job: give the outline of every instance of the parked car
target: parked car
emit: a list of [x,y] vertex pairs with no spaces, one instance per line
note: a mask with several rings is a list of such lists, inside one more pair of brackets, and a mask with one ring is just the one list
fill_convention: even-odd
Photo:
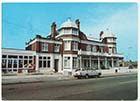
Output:
[[100,77],[102,73],[100,72],[102,71],[94,69],[90,70],[80,69],[76,69],[74,73],[74,77],[77,77],[79,79],[83,77],[85,78],[94,77]]

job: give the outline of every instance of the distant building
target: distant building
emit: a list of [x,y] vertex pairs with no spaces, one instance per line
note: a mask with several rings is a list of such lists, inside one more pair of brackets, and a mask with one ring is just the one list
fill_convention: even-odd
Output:
[[119,66],[122,67],[129,67],[130,69],[135,68],[139,67],[138,66],[138,65],[137,61],[121,61],[120,63],[119,61]]
[[72,72],[76,69],[78,68],[93,69],[107,69],[117,67],[119,66],[119,62],[123,60],[123,55],[118,53],[117,51],[116,40],[117,39],[113,33],[109,32],[109,30],[105,31],[101,31],[99,35],[100,36],[98,40],[93,38],[92,36],[88,37],[85,33],[81,31],[80,26],[80,22],[81,21],[77,20],[73,23],[69,18],[66,22],[62,23],[62,24],[59,29],[56,29],[56,24],[52,23],[51,27],[51,31],[49,35],[47,37],[43,37],[40,35],[36,35],[36,37],[26,43],[26,50],[10,49],[3,48],[2,51],[2,72],[22,72],[27,69],[27,72],[40,71],[46,71],[53,70],[56,72]]

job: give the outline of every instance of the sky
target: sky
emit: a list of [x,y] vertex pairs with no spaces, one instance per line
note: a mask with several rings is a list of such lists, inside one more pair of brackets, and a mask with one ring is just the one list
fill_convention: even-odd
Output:
[[25,42],[27,42],[31,39],[35,37],[36,34],[40,34],[41,36],[46,37],[49,33],[51,24],[55,21],[57,25],[57,29],[59,29],[61,24],[66,21],[68,17],[71,17],[71,20],[74,21],[79,18],[81,26],[80,24],[81,31],[82,31],[87,35],[93,36],[95,38],[99,38],[99,35],[100,31],[104,31],[107,29],[113,33],[117,38],[117,49],[118,53],[120,53],[124,54],[124,60],[138,60],[138,50],[138,41],[137,43],[138,37],[138,7],[137,3],[95,3],[91,2],[93,3],[2,3],[2,48],[7,48],[24,49],[25,47]]

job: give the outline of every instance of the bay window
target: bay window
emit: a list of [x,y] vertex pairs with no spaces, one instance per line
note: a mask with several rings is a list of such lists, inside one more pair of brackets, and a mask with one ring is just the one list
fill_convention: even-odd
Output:
[[64,68],[70,68],[70,57],[64,57]]
[[71,42],[69,41],[64,41],[64,50],[71,50]]
[[71,33],[71,29],[64,29],[64,33]]
[[76,34],[77,36],[78,31],[76,29],[72,29],[72,34]]
[[77,57],[73,57],[73,69],[79,68],[78,67],[78,61]]
[[72,49],[74,50],[78,50],[78,42],[74,41],[73,40]]

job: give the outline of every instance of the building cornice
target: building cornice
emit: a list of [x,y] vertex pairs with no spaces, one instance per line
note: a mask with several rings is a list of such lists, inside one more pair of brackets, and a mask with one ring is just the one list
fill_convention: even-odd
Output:
[[88,41],[89,40],[81,40],[81,43],[93,45],[103,46],[107,46],[107,44],[100,43]]
[[12,49],[6,48],[8,49],[4,48],[2,50],[3,55],[12,55],[10,54],[15,55],[35,55],[35,51],[31,51],[19,49]]
[[36,42],[44,42],[49,43],[62,44],[62,42],[53,40],[41,39],[37,38],[35,39],[28,44],[27,43],[26,47],[30,45],[35,43]]

